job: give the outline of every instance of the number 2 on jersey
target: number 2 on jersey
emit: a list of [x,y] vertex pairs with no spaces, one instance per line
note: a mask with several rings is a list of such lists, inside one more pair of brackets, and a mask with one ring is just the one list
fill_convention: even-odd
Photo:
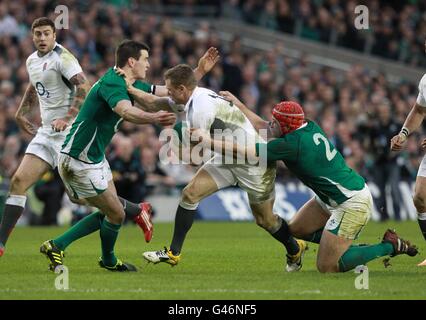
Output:
[[337,153],[337,151],[335,148],[332,152],[331,150],[329,142],[323,135],[319,133],[315,133],[313,136],[314,143],[317,145],[318,145],[322,142],[319,140],[322,140],[323,141],[325,145],[326,157],[328,161],[330,161],[334,158]]

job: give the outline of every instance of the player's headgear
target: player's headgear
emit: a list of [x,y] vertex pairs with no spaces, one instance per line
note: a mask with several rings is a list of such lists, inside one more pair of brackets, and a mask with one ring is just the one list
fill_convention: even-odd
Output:
[[299,128],[305,121],[304,112],[302,108],[298,103],[291,101],[282,101],[274,106],[272,113],[273,117],[280,123],[281,130],[283,134],[289,133]]

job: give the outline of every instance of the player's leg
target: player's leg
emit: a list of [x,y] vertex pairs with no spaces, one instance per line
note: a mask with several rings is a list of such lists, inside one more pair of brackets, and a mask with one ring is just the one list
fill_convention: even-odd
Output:
[[300,270],[302,266],[302,258],[307,248],[306,243],[302,240],[296,240],[291,234],[287,222],[279,216],[273,213],[274,198],[272,193],[272,198],[258,202],[251,198],[250,206],[256,222],[258,225],[267,231],[277,240],[283,244],[287,252],[287,266],[286,268],[288,272]]
[[[416,208],[418,217],[418,223],[421,231],[425,240],[426,240],[426,168],[424,168],[424,172],[425,176],[419,175],[423,173],[422,165],[419,170],[419,174],[417,177],[415,187],[415,193],[413,199],[414,204]],[[423,164],[424,159],[421,163]]]
[[[25,207],[27,190],[45,174],[50,169],[50,165],[40,158],[32,154],[25,154],[21,163],[12,178],[8,198],[7,197],[2,220],[0,226],[0,247],[5,246],[10,234],[15,226]],[[0,257],[1,255],[1,250],[0,251]]]
[[[418,217],[418,223],[423,236],[426,241],[426,157],[424,157],[419,168],[415,186],[415,193],[413,199],[414,205],[415,205]],[[418,264],[420,266],[426,266],[426,258],[424,261]]]
[[351,245],[353,240],[344,238],[344,237],[336,235],[332,233],[328,230],[324,230],[321,239],[317,257],[317,270],[323,273],[328,272],[339,272],[339,260],[342,256],[348,249]]
[[350,199],[336,207],[328,207],[332,214],[325,227],[318,252],[317,267],[320,272],[343,272],[354,269],[357,265],[363,265],[372,260],[387,255],[393,256],[401,254],[406,254],[412,256],[416,255],[417,251],[409,242],[402,239],[394,232],[390,230],[386,232],[381,243],[373,245],[369,245],[351,246],[353,240],[357,238],[362,230],[369,220],[373,206],[372,198],[367,186]]
[[171,253],[176,256],[180,254],[187,233],[192,226],[195,216],[196,210],[200,201],[218,190],[218,185],[209,172],[202,168],[201,168],[185,188],[183,189],[181,201],[176,212],[175,221],[174,232],[170,248]]
[[102,249],[102,261],[103,265],[112,268],[117,265],[118,260],[114,253],[114,248],[120,229],[125,217],[125,213],[122,205],[118,198],[114,188],[112,187],[113,183],[111,180],[107,189],[97,196],[87,198],[88,203],[92,206],[97,207],[105,216],[105,217],[100,225],[100,233]]
[[225,167],[207,163],[198,170],[196,174],[184,189],[182,195],[181,201],[176,211],[174,231],[170,250],[165,249],[158,251],[149,251],[143,253],[143,257],[149,262],[157,263],[164,262],[171,264],[173,266],[179,262],[181,250],[185,239],[188,232],[192,226],[198,205],[201,200],[220,189],[235,184],[235,181],[231,171]]
[[258,202],[254,202],[250,201],[250,207],[254,216],[257,225],[261,227],[271,234],[273,237],[284,245],[288,253],[292,255],[296,254],[300,250],[297,242],[290,233],[288,225],[286,221],[279,216],[273,213],[274,197],[264,201]]
[[307,202],[303,205],[289,222],[289,228],[291,233],[294,237],[315,243],[320,243],[320,242],[324,227],[326,224],[330,216],[330,214],[325,208],[321,206],[318,199],[314,197]]
[[[317,267],[320,272],[332,272],[347,271],[349,267],[355,267],[366,262],[371,257],[368,253],[363,251],[362,253],[358,247],[350,247],[353,241],[357,238],[364,227],[370,219],[373,202],[369,189],[366,185],[364,189],[358,192],[348,200],[337,206],[332,207],[318,201],[320,205],[324,206],[331,215],[326,224],[320,242],[317,258]],[[358,255],[360,252],[365,255]],[[386,248],[383,248],[387,254]]]

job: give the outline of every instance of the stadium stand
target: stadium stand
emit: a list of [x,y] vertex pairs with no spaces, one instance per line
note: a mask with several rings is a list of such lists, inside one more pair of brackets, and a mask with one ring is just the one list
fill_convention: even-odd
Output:
[[[396,157],[388,151],[390,137],[398,130],[415,101],[418,81],[414,72],[408,77],[388,73],[387,69],[376,70],[354,62],[358,59],[379,59],[380,63],[397,63],[410,69],[426,67],[424,48],[426,29],[425,3],[421,1],[401,1],[396,5],[387,1],[365,1],[371,9],[371,30],[358,32],[352,28],[353,8],[357,1],[310,1],[262,0],[201,1],[199,6],[194,6],[192,1],[152,1],[148,12],[142,1],[115,1],[89,2],[76,0],[60,3],[76,9],[70,11],[70,30],[58,30],[58,41],[74,53],[92,83],[114,64],[114,48],[124,37],[144,41],[151,47],[149,83],[163,83],[162,76],[166,69],[179,63],[185,62],[195,67],[198,59],[209,46],[216,46],[221,52],[221,62],[200,84],[216,91],[228,89],[266,118],[275,102],[284,99],[295,99],[303,105],[309,118],[318,122],[351,166],[377,186],[379,196],[375,199],[383,221],[390,217],[385,213],[390,210],[395,219],[401,218],[398,205],[386,209],[385,186],[389,183],[394,200],[402,197],[399,186],[401,180],[411,185],[422,157],[419,145],[423,132],[411,135],[407,150]],[[31,137],[19,130],[13,118],[27,85],[28,78],[25,68],[25,60],[33,51],[30,27],[33,20],[41,16],[48,16],[54,19],[56,2],[43,0],[35,2],[20,0],[0,2],[0,179],[2,186],[6,185],[23,155]],[[174,168],[164,167],[157,158],[161,144],[158,138],[158,128],[125,123],[109,152],[111,159],[117,156],[117,146],[124,137],[128,138],[134,150],[133,161],[139,161],[138,179],[145,182],[137,192],[147,195],[178,194],[196,168],[188,166]],[[214,22],[218,18],[232,19],[235,26],[259,32],[276,32],[308,46],[313,42],[337,48],[349,49],[352,63],[333,60],[327,65],[314,63],[307,52],[289,52],[285,42],[278,42],[266,51],[247,41],[244,33],[237,36],[224,33]],[[173,7],[185,5],[184,16],[191,26],[180,24]],[[279,181],[286,181],[292,177],[283,166],[279,169]],[[380,181],[376,173],[387,168],[384,163],[393,164],[381,176],[387,177],[389,181]],[[34,108],[31,121],[40,122],[38,111]],[[160,17],[158,13],[170,15]]]

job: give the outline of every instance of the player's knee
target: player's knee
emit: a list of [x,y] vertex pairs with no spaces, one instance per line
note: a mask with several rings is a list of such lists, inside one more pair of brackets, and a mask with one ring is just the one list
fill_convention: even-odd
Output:
[[11,178],[10,187],[10,193],[13,194],[22,194],[26,192],[28,188],[27,184],[24,178],[21,176],[17,174],[16,174]]
[[118,211],[113,211],[109,212],[108,217],[108,219],[111,223],[116,224],[121,224],[124,222],[125,216],[124,210],[120,210]]
[[298,238],[302,238],[303,236],[303,231],[299,224],[292,222],[294,221],[290,221],[288,224],[289,230],[291,235],[294,237]]
[[188,186],[184,188],[182,195],[182,201],[186,203],[193,204],[195,204],[199,202],[201,198],[200,196],[193,186]]
[[264,217],[260,215],[256,215],[255,218],[256,224],[260,227],[268,231],[272,229],[273,227],[273,223]]
[[71,197],[69,197],[70,201],[75,204],[82,205],[87,205],[87,202],[83,199],[78,199]]
[[426,212],[426,200],[424,196],[420,194],[415,194],[413,198],[413,200],[414,206],[415,206],[418,213],[422,213]]
[[327,262],[321,261],[317,261],[316,266],[317,266],[317,270],[321,273],[328,273],[337,272],[337,264],[335,264]]

